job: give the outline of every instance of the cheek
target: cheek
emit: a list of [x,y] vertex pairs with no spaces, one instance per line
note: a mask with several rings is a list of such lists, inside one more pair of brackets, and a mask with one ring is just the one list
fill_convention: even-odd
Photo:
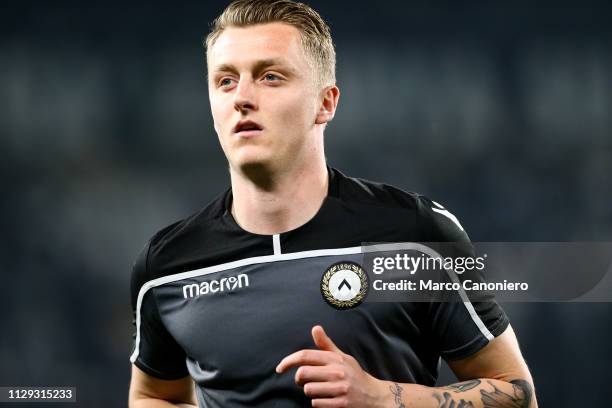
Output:
[[228,122],[227,118],[229,113],[230,115],[232,110],[227,108],[227,101],[224,101],[222,97],[215,96],[217,97],[211,97],[210,100],[211,111],[213,119],[215,129],[219,135],[220,131],[222,134],[225,130],[225,126]]
[[278,104],[281,113],[283,127],[297,131],[295,133],[307,132],[314,123],[315,116],[313,115],[314,110],[312,100],[312,95],[305,93],[301,93],[295,92]]
[[228,145],[227,147],[228,139],[226,136],[229,130],[227,129],[229,121],[227,110],[224,106],[223,101],[218,98],[210,98],[210,102],[211,112],[213,120],[213,126],[219,143],[223,151],[228,155]]

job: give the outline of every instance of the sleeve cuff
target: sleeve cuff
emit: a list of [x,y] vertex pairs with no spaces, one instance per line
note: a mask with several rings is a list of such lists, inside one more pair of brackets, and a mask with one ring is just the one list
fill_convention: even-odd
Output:
[[183,378],[190,373],[186,370],[183,372],[169,372],[156,370],[145,363],[138,357],[133,364],[146,373],[150,375],[159,379],[166,380],[175,380]]
[[[489,343],[489,340],[481,334],[479,335],[467,343],[457,348],[449,350],[441,351],[440,354],[443,359],[447,361],[459,360],[470,356],[478,352]],[[494,323],[491,327],[488,327],[489,332],[495,337],[497,337],[503,333],[509,325],[509,320],[503,312],[498,319]]]

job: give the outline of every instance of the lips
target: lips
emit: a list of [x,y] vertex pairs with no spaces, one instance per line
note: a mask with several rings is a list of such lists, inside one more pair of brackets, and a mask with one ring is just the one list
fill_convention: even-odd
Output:
[[234,133],[238,133],[251,132],[261,131],[263,128],[262,126],[255,122],[250,120],[246,120],[244,121],[239,121],[233,129]]

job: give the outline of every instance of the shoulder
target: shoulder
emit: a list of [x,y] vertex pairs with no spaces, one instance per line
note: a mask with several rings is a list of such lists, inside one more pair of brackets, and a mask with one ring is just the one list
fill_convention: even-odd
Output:
[[358,178],[349,177],[334,169],[334,175],[337,179],[337,194],[340,200],[344,201],[349,205],[367,206],[381,208],[388,212],[400,211],[414,218],[422,241],[437,242],[460,241],[469,241],[467,234],[461,223],[455,214],[443,205],[422,194],[404,190],[389,184]]
[[360,178],[350,177],[337,170],[333,169],[333,176],[337,190],[336,195],[339,199],[350,204],[402,209],[408,210],[417,208],[418,194],[414,192],[406,191],[389,184]]
[[171,230],[181,223],[181,220],[168,226],[157,232],[145,245],[137,256],[132,266],[131,281],[131,291],[132,307],[135,308],[137,296],[144,283],[152,279],[149,266],[149,254],[152,243],[157,242],[159,238],[164,236],[167,232]]
[[202,242],[191,238],[196,237],[200,238],[210,235],[209,231],[213,229],[214,225],[222,214],[227,192],[216,198],[204,208],[189,216],[164,227],[156,232],[146,243],[136,258],[132,266],[131,285],[132,299],[134,300],[143,285],[147,282],[174,272],[168,265],[170,261],[179,259],[182,253],[186,252],[187,247],[195,242]]
[[441,204],[423,195],[419,195],[419,211],[421,224],[424,234],[428,237],[427,239],[433,242],[447,242],[451,241],[455,242],[470,241],[467,233],[455,214]]

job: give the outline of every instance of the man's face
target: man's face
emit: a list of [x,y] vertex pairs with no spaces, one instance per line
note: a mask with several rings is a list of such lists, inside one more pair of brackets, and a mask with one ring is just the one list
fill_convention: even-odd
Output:
[[300,43],[300,33],[295,27],[281,23],[270,23],[241,28],[233,27],[226,29],[218,38],[208,55],[209,81],[209,94],[214,124],[223,150],[232,168],[243,169],[260,166],[284,169],[293,160],[300,160],[312,150],[315,135],[313,131],[319,104],[312,69]]

